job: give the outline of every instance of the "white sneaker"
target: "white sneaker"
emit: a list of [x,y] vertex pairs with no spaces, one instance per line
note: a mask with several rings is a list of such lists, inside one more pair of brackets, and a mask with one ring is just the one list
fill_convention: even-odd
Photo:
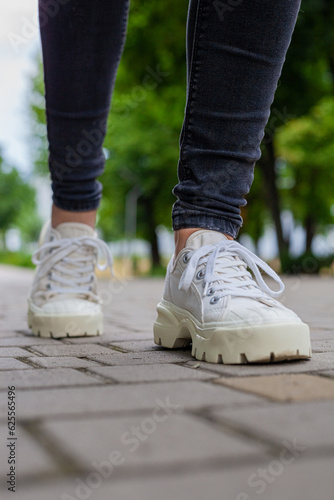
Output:
[[[52,337],[56,338],[65,337],[98,335],[103,333],[103,316],[101,306],[101,301],[98,295],[95,274],[95,266],[102,270],[112,265],[112,259],[108,245],[96,237],[96,233],[90,226],[80,223],[62,223],[53,230],[48,222],[41,231],[40,246],[33,256],[33,263],[37,265],[36,273],[28,301],[28,322],[33,334],[44,337]],[[98,262],[98,254],[99,250],[106,262],[102,267]]]
[[[266,263],[235,241],[228,240],[222,233],[206,230],[198,230],[188,238],[185,248],[179,254],[176,259],[172,258],[168,266],[163,298],[157,307],[158,316],[154,326],[154,340],[156,344],[171,348],[178,348],[192,343],[192,354],[196,359],[214,363],[238,364],[250,362],[264,362],[311,358],[309,327],[300,320],[297,315],[275,300],[284,290],[284,285],[278,276]],[[260,269],[264,271],[279,284],[280,289],[277,293],[268,287],[261,276]]]

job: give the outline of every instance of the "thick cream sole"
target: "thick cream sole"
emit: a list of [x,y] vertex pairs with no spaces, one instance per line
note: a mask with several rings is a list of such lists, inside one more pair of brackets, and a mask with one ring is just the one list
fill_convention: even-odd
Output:
[[28,324],[31,329],[33,334],[37,336],[44,337],[60,338],[67,337],[94,336],[103,334],[103,316],[102,312],[94,314],[84,315],[60,316],[49,316],[37,314],[30,310],[28,312]]
[[211,323],[204,328],[188,311],[178,308],[172,303],[162,300],[157,307],[158,317],[154,324],[154,342],[158,345],[172,349],[186,346],[192,343],[192,355],[198,360],[213,363],[235,364],[254,363],[263,363],[286,360],[307,359],[311,357],[311,349],[309,327],[301,322],[290,323],[254,325],[248,325],[236,327],[225,327],[220,323]]

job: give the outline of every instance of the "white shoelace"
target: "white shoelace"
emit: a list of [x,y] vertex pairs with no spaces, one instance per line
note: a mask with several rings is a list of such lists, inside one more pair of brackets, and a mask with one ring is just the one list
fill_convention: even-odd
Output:
[[[203,295],[215,295],[213,303],[228,295],[233,296],[259,298],[264,297],[264,292],[274,298],[278,297],[284,290],[284,284],[276,273],[263,261],[249,250],[244,247],[235,241],[229,240],[222,240],[217,243],[204,246],[194,251],[185,254],[187,265],[181,277],[179,288],[186,291],[189,289],[196,274],[197,279],[203,279]],[[264,281],[261,274],[260,268],[277,283],[279,284],[279,291],[272,290]],[[247,269],[247,267],[253,272],[256,283],[251,274]],[[200,271],[196,272],[200,266]]]
[[[91,288],[94,281],[94,272],[95,266],[102,271],[112,266],[113,262],[109,247],[105,242],[99,239],[86,236],[70,238],[55,240],[45,243],[35,251],[32,257],[33,263],[38,266],[38,278],[47,277],[48,281],[47,289],[47,294],[50,295],[61,293],[70,294],[78,294],[94,300],[98,298]],[[104,265],[98,262],[98,251],[105,260]],[[46,292],[40,290],[35,295],[44,295]],[[75,257],[69,257],[73,252],[77,253]]]

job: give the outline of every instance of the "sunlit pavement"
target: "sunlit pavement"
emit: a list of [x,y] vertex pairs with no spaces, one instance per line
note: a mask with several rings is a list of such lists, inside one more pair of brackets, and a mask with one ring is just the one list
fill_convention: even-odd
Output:
[[[105,335],[95,338],[66,339],[61,341],[30,336],[26,323],[26,298],[32,277],[32,271],[0,266],[0,358],[1,422],[0,429],[1,497],[28,500],[119,499],[154,500],[197,499],[248,500],[261,497],[267,500],[327,500],[333,497],[334,476],[334,278],[292,277],[285,279],[286,289],[283,302],[293,308],[312,328],[313,360],[267,365],[215,365],[193,360],[189,349],[169,351],[156,347],[152,340],[152,323],[155,318],[155,306],[162,293],[163,281],[151,279],[100,283],[105,303]],[[16,428],[11,418],[8,426],[8,409],[15,412]],[[14,458],[14,465],[7,462]]]

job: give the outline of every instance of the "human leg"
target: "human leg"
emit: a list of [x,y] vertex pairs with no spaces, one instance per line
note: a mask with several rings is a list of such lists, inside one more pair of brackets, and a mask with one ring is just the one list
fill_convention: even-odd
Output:
[[104,254],[107,264],[111,264],[110,252],[106,244],[98,239],[94,230],[96,212],[101,197],[102,187],[96,179],[103,172],[104,160],[102,145],[105,134],[112,90],[125,38],[128,4],[128,0],[75,0],[59,2],[58,10],[51,13],[48,0],[39,0],[46,97],[46,110],[49,147],[49,164],[52,182],[53,195],[52,224],[42,230],[40,245],[33,259],[37,266],[37,270],[29,298],[28,320],[34,334],[57,337],[102,334],[103,328],[101,302],[97,289],[95,275],[98,253]]
[[46,112],[50,155],[49,164],[52,182],[54,210],[58,223],[62,216],[57,212],[57,208],[70,212],[90,212],[97,209],[101,198],[102,186],[96,179],[104,170],[104,159],[102,145],[106,129],[112,91],[125,39],[128,8],[128,0],[97,0],[93,2],[89,0],[75,0],[61,2],[58,12],[52,16],[48,12],[48,0],[39,0],[40,24],[45,82]]
[[235,238],[242,223],[239,209],[246,204],[244,197],[249,191],[253,178],[254,165],[260,156],[260,145],[281,71],[294,27],[300,4],[300,0],[265,0],[237,1],[234,8],[226,9],[225,3],[206,0],[190,0],[187,33],[187,58],[188,78],[186,111],[180,139],[180,156],[178,168],[179,182],[174,191],[178,199],[173,208],[173,229],[178,230],[184,228],[197,227],[220,231]]
[[[260,155],[260,145],[278,81],[299,8],[299,1],[252,0],[247,2],[235,2],[235,7],[222,11],[214,8],[226,4],[204,0],[192,0],[189,6],[187,48],[188,76],[187,106],[180,141],[179,182],[174,191],[178,198],[173,209],[173,226],[175,231],[176,251],[168,267],[163,300],[157,305],[158,317],[154,327],[154,337],[157,344],[172,348],[192,343],[192,354],[199,360],[237,364],[241,363],[306,358],[310,357],[309,329],[295,314],[274,300],[285,287],[279,277],[261,260],[236,242],[227,239],[236,237],[242,222],[239,209],[246,204],[244,197],[252,184],[254,164]],[[261,268],[279,284],[279,292],[269,289],[261,276]]]

